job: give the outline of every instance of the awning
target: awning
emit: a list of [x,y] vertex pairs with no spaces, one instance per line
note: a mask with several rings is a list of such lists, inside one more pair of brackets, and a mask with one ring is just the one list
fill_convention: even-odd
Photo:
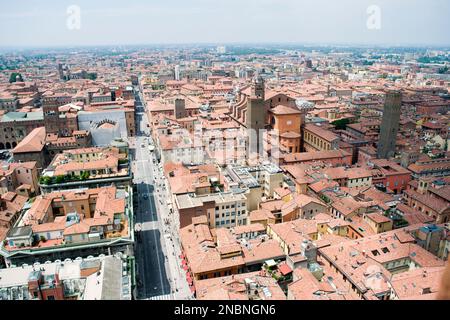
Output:
[[183,265],[187,265],[187,263],[185,259],[182,259],[182,263]]
[[266,260],[265,263],[268,267],[272,267],[276,266],[276,262],[272,259],[268,260]]
[[188,266],[186,265],[182,265],[182,267],[185,271],[188,270]]
[[192,285],[193,281],[190,274],[188,273],[187,272],[186,276],[187,282],[190,284],[188,285]]
[[194,285],[192,285],[191,287],[190,285],[190,289],[192,293],[195,293],[196,290]]
[[292,271],[292,270],[287,264],[283,263],[278,266],[278,268],[282,275],[285,276],[291,273]]

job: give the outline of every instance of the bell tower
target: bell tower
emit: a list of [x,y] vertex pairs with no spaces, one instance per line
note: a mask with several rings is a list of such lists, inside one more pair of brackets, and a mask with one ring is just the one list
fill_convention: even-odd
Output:
[[247,152],[249,157],[255,154],[259,154],[262,150],[262,131],[266,126],[267,112],[265,105],[265,88],[264,81],[261,76],[256,76],[252,82],[250,95],[247,100],[246,120],[246,124],[248,135],[248,145]]

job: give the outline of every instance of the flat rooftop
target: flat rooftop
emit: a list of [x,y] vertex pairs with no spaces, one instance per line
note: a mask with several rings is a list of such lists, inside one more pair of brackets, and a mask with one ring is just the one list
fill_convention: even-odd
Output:
[[188,194],[177,195],[176,200],[178,204],[178,209],[185,209],[197,207],[202,206],[204,202],[210,202],[214,201],[216,203],[224,203],[238,201],[245,201],[246,197],[242,194],[231,193],[230,192],[226,193],[217,193],[199,196],[192,196]]
[[36,111],[32,112],[9,112],[4,115],[0,118],[0,122],[24,121],[43,120],[43,112],[41,111]]

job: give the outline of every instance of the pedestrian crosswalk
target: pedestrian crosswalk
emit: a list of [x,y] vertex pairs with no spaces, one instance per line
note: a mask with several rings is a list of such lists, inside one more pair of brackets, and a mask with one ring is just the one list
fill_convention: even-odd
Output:
[[172,295],[173,294],[168,294],[164,295],[156,296],[148,298],[148,300],[172,300],[174,299]]

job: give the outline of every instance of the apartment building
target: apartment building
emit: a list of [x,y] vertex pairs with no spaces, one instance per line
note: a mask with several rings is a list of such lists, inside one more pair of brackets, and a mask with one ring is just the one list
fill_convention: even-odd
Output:
[[303,132],[303,138],[304,148],[306,152],[312,151],[338,150],[339,144],[340,139],[337,135],[332,132],[317,125],[313,124],[305,124]]
[[[346,282],[351,284],[350,289],[363,300],[389,300],[395,293],[394,279],[410,272],[426,272],[427,268],[443,267],[445,262],[414,243],[414,239],[405,228],[387,232],[318,249],[318,255]],[[430,290],[424,291],[418,290],[416,294],[431,294]]]
[[287,165],[292,164],[310,163],[315,162],[321,161],[329,164],[335,166],[343,166],[348,165],[349,167],[352,163],[352,155],[344,150],[330,150],[307,152],[286,154],[283,159],[283,163]]
[[69,259],[62,261],[58,260],[53,262],[49,261],[45,263],[36,263],[32,265],[26,265],[4,269],[0,269],[0,296],[2,300],[131,300],[132,284],[132,276],[127,268],[129,264],[126,258],[118,255],[110,256],[101,255],[96,257]]
[[275,189],[283,186],[284,175],[280,167],[274,164],[265,162],[260,165],[254,166],[247,166],[231,165],[227,166],[223,172],[225,189],[226,188],[237,191],[244,190],[245,193],[248,200],[248,208],[250,211],[258,209],[259,203],[267,199],[273,199]]
[[228,228],[248,224],[248,201],[246,197],[243,193],[224,192],[214,193],[201,195],[189,194],[183,194],[175,196],[175,201],[176,209],[178,210],[180,219],[180,227],[185,227],[191,223],[193,217],[206,216],[208,224],[210,228],[219,228],[223,227]]
[[237,240],[230,229],[220,228],[215,231],[215,236],[212,235],[211,230],[206,223],[194,223],[180,229],[180,235],[182,250],[182,260],[183,269],[187,271],[187,280],[190,285],[192,290],[196,291],[197,283],[202,280],[234,275],[260,270],[262,266],[267,260],[272,260],[283,261],[285,256],[277,242],[262,235],[256,237],[249,240],[245,239]]
[[30,162],[14,162],[10,163],[6,162],[2,163],[0,170],[0,187],[3,192],[12,191],[21,193],[23,195],[31,196],[39,193],[38,182],[38,175],[37,164],[34,160]]
[[202,143],[197,140],[185,135],[186,131],[181,131],[177,133],[172,133],[172,136],[159,135],[157,141],[159,145],[161,154],[161,160],[163,163],[172,162],[180,162],[184,164],[203,164],[205,155],[204,152],[204,147]]
[[39,184],[42,193],[48,193],[54,191],[81,188],[81,187],[88,188],[106,186],[113,184],[118,187],[125,187],[131,184],[132,175],[128,158],[128,154],[116,147],[107,147],[103,148],[97,147],[68,150],[56,155],[50,164],[42,173]]
[[9,112],[5,114],[0,117],[0,149],[9,149],[14,148],[29,134],[35,129],[44,126],[44,119],[42,111],[37,111],[23,112],[18,111],[14,112]]
[[129,189],[118,189],[113,186],[93,189],[80,189],[73,191],[54,192],[37,197],[29,208],[25,209],[22,215],[8,233],[5,240],[0,247],[0,254],[4,257],[7,267],[16,266],[25,263],[31,264],[37,261],[42,263],[49,260],[72,258],[79,256],[84,257],[90,255],[107,254],[122,252],[128,255],[132,255],[134,238],[133,229],[133,218],[132,195]]
[[285,294],[276,281],[271,275],[263,271],[254,272],[239,274],[217,278],[214,278],[202,280],[196,282],[196,298],[199,300],[268,300],[285,300],[286,298]]
[[409,183],[409,188],[404,193],[405,199],[408,206],[421,212],[434,219],[438,223],[445,223],[450,221],[450,196],[449,194],[450,186],[442,180],[429,177],[430,178],[422,178],[418,180],[414,180]]

